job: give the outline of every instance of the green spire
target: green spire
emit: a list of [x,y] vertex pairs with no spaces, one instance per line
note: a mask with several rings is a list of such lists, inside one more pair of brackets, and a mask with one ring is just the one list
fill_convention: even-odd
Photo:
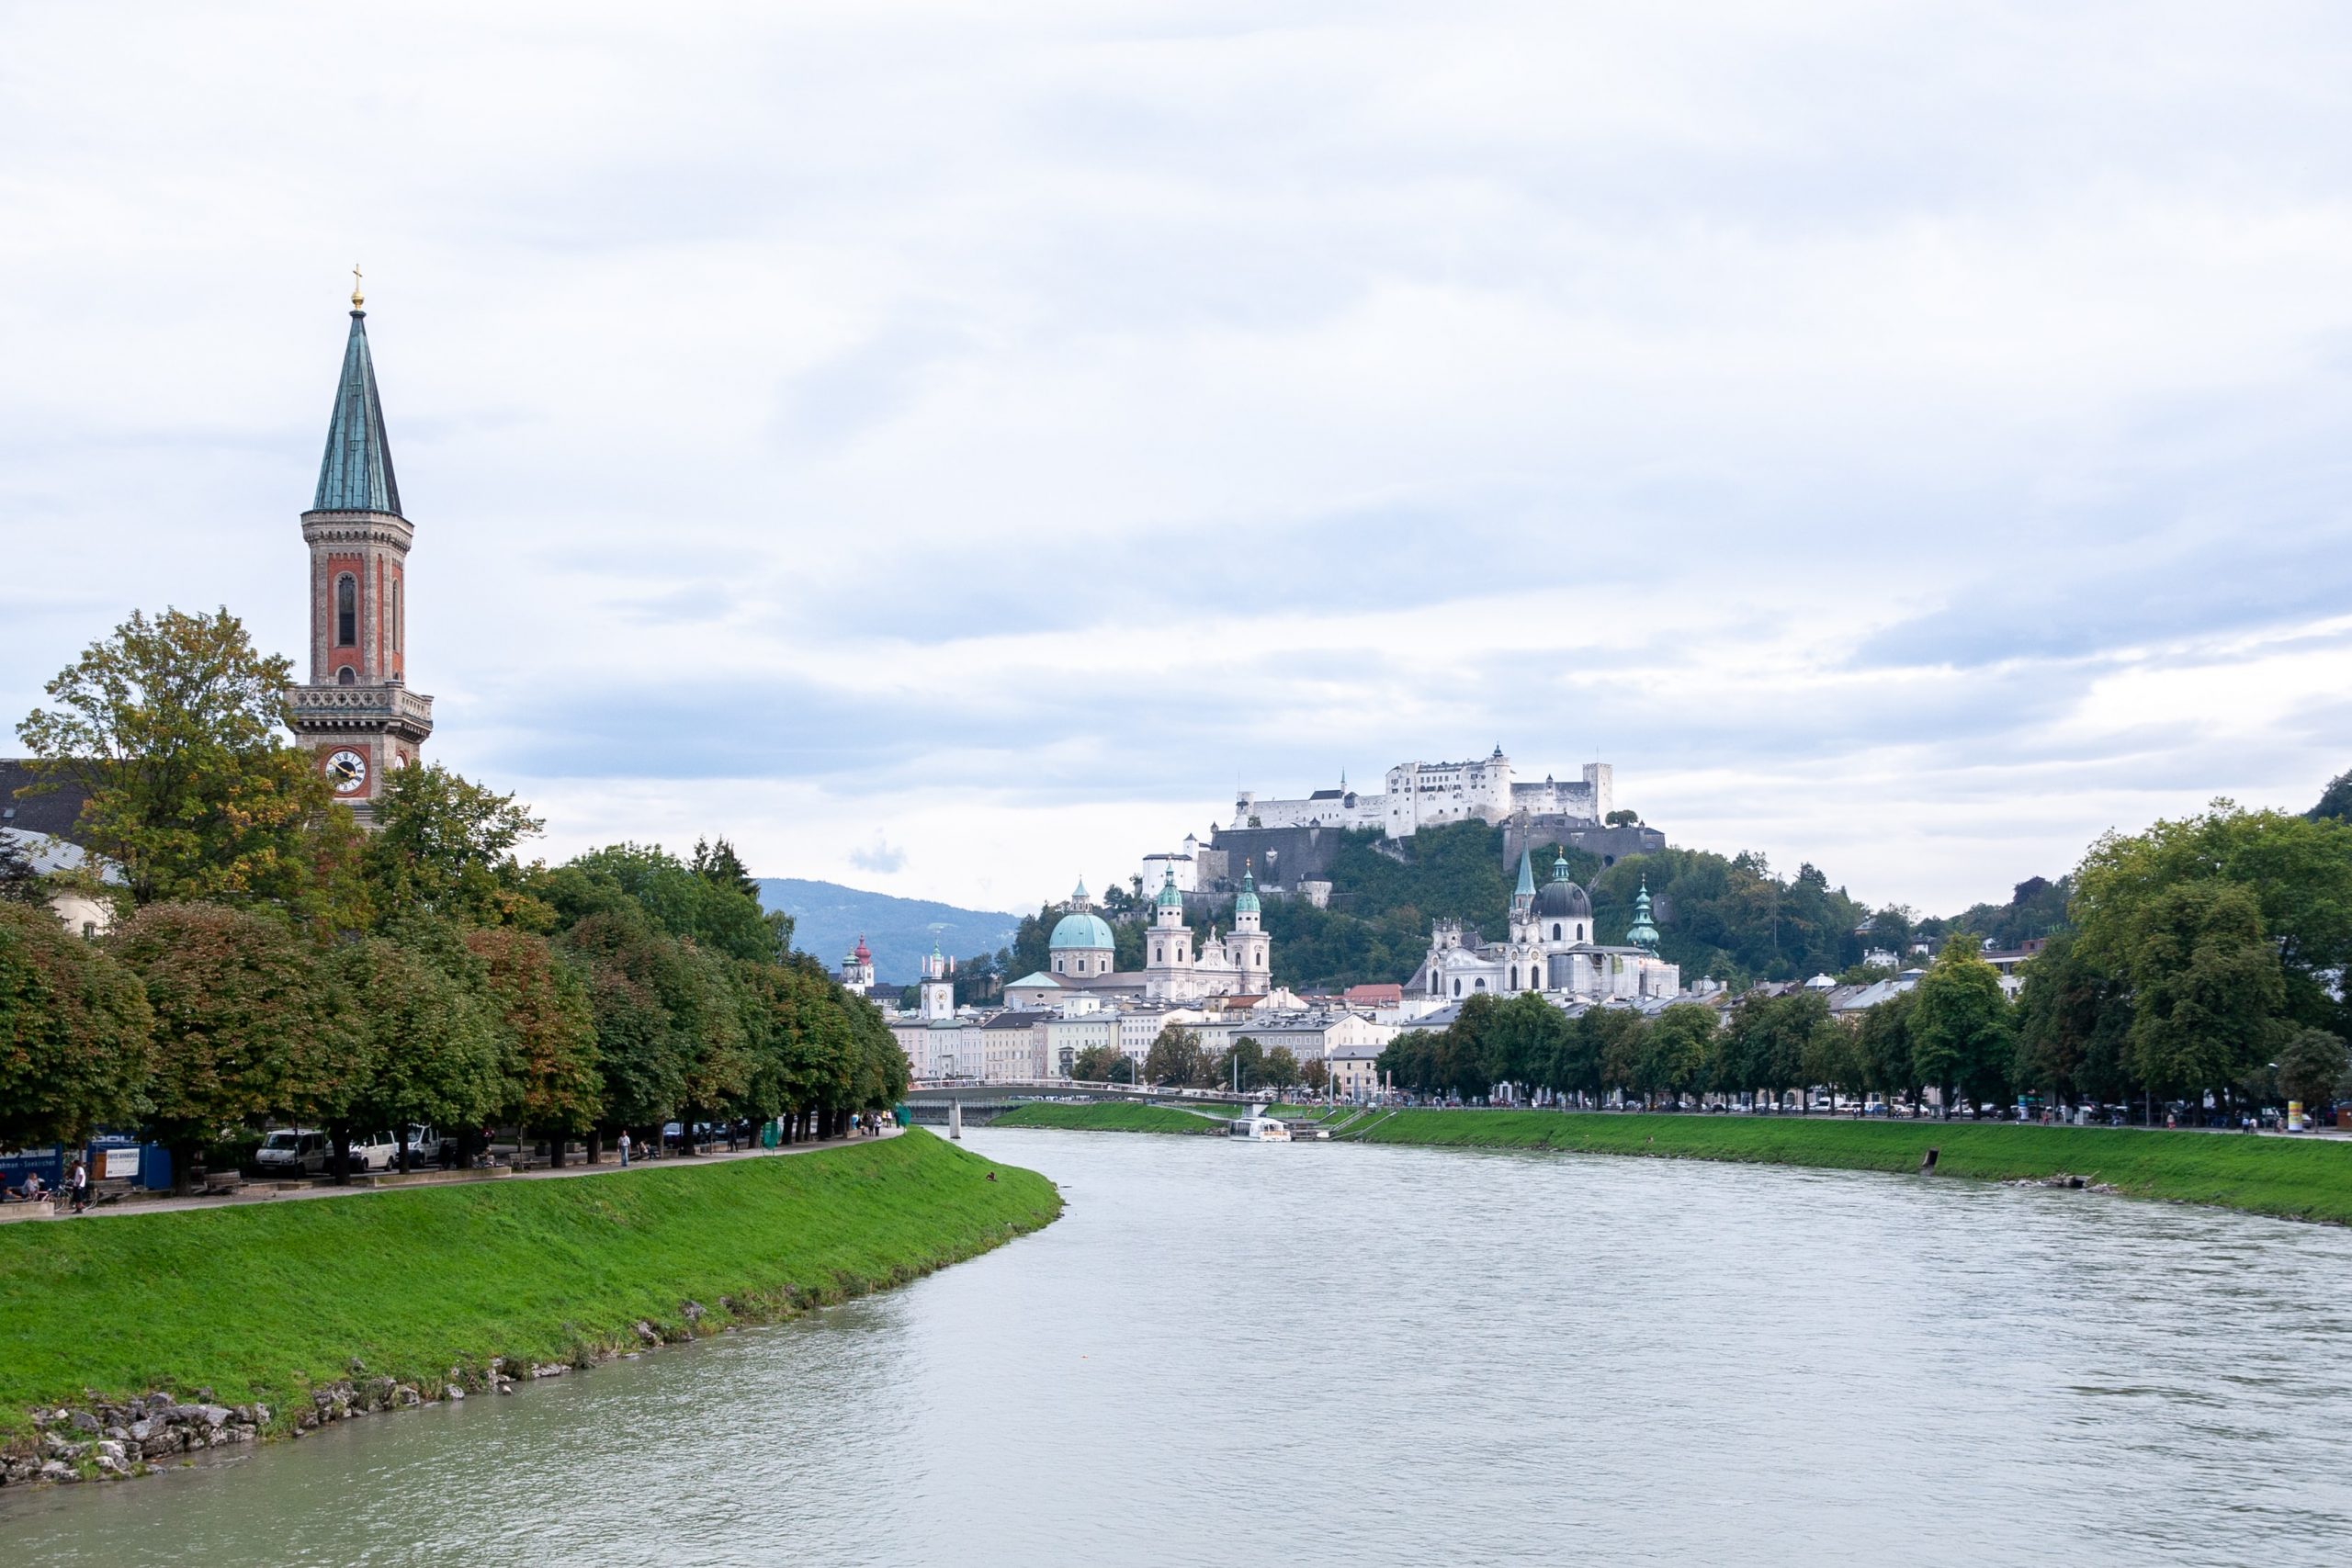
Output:
[[401,515],[401,506],[364,323],[365,312],[355,307],[334,407],[312,511],[374,512]]
[[1156,904],[1159,908],[1182,908],[1182,895],[1176,886],[1171,867],[1167,873],[1162,888],[1157,897]]
[[1571,880],[1570,867],[1563,850],[1557,853],[1552,874],[1552,880],[1558,882],[1566,882]]
[[1651,899],[1646,889],[1646,877],[1644,874],[1636,898],[1634,919],[1627,931],[1627,942],[1655,953],[1660,939],[1660,934],[1651,919]]
[[1535,891],[1530,850],[1524,847],[1514,897],[1521,898],[1532,898]]
[[1236,898],[1235,912],[1237,916],[1245,913],[1258,913],[1261,908],[1261,902],[1255,887],[1253,869],[1250,863],[1245,860],[1245,874],[1241,889]]

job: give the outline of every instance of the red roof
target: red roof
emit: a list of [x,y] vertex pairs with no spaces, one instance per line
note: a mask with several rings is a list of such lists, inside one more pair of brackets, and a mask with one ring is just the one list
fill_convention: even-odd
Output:
[[1385,1004],[1400,1005],[1403,998],[1402,984],[1391,983],[1355,986],[1348,987],[1343,994],[1343,1000],[1350,1003],[1377,1006]]
[[870,961],[873,956],[862,932],[853,955],[861,963]]

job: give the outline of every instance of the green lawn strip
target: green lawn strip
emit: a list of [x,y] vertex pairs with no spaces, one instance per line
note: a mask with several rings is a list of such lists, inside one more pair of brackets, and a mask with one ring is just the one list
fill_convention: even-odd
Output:
[[1995,1180],[2079,1176],[2133,1195],[2215,1205],[2285,1217],[2352,1224],[2352,1146],[2328,1141],[2154,1131],[1775,1117],[1405,1110],[1362,1129],[1362,1142],[1508,1148],[1551,1148],[1836,1168],[1916,1172],[1927,1148],[1939,1149],[1938,1174]]
[[1026,1103],[995,1118],[992,1126],[1221,1135],[1227,1132],[1227,1118],[1165,1106],[1122,1101],[1090,1103]]
[[571,1179],[445,1186],[217,1209],[18,1224],[0,1228],[0,1434],[22,1435],[30,1408],[167,1389],[185,1399],[208,1384],[224,1404],[260,1399],[281,1412],[302,1389],[347,1376],[349,1359],[437,1393],[451,1365],[575,1360],[601,1348],[633,1346],[639,1319],[678,1331],[685,1301],[707,1309],[700,1328],[773,1318],[911,1279],[1050,1222],[1061,1206],[1050,1181],[916,1131],[893,1139],[803,1156],[700,1165],[684,1161]]

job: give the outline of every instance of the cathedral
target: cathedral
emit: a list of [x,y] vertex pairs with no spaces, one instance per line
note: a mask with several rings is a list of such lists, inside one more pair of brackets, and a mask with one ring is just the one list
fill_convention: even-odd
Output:
[[312,753],[337,797],[368,826],[389,769],[414,762],[433,728],[432,698],[407,690],[405,656],[406,565],[413,531],[401,511],[366,330],[363,296],[355,287],[344,362],[313,502],[300,521],[310,555],[309,681],[287,692],[290,726],[300,745]]
[[1538,889],[1528,852],[1524,850],[1510,908],[1508,941],[1481,944],[1476,930],[1453,919],[1434,921],[1430,953],[1404,987],[1407,994],[1453,1001],[1483,991],[1506,996],[1534,992],[1588,1000],[1669,997],[1680,991],[1679,965],[1661,959],[1645,881],[1638,897],[1626,946],[1601,946],[1592,941],[1593,919],[1589,894],[1572,879],[1565,855],[1555,861],[1550,880]]
[[1168,874],[1154,902],[1152,922],[1146,930],[1143,970],[1116,971],[1112,928],[1094,910],[1082,881],[1049,938],[1048,971],[1026,976],[1007,986],[1007,998],[1016,1006],[1053,1007],[1061,997],[1077,994],[1169,1002],[1187,1002],[1219,997],[1264,996],[1271,988],[1271,938],[1261,928],[1261,905],[1252,872],[1247,868],[1235,901],[1232,931],[1221,938],[1213,928],[1196,952],[1192,931],[1185,921],[1183,896],[1172,873]]

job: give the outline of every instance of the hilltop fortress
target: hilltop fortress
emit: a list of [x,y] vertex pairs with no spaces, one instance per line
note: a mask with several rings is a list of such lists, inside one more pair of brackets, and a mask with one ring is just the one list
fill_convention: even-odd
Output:
[[1295,799],[1261,799],[1251,791],[1238,794],[1230,829],[1317,827],[1384,829],[1390,839],[1410,838],[1419,827],[1477,818],[1494,825],[1521,816],[1601,824],[1613,808],[1611,764],[1598,761],[1583,765],[1580,782],[1561,782],[1549,775],[1540,782],[1517,782],[1511,761],[1498,746],[1489,757],[1479,761],[1400,763],[1386,772],[1385,793],[1365,795],[1349,790],[1343,774],[1339,786]]

